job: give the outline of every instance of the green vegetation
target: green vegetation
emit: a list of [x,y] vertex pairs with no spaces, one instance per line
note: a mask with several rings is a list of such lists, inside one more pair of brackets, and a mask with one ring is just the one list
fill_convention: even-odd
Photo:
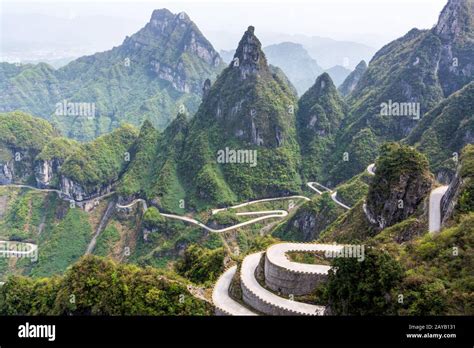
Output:
[[71,155],[66,159],[61,169],[61,173],[75,182],[86,188],[91,188],[118,180],[119,176],[128,165],[127,158],[127,153],[138,135],[136,129],[131,126],[125,125],[111,133],[102,136],[90,143],[86,143],[82,145]]
[[334,315],[381,315],[394,314],[396,300],[393,296],[392,292],[393,288],[401,282],[403,275],[403,270],[399,263],[395,260],[387,253],[378,251],[374,249],[366,249],[364,261],[360,261],[356,258],[337,258],[331,263],[333,267],[337,267],[337,273],[332,269],[329,271],[328,280],[318,291],[322,293],[318,295],[326,299]]
[[220,226],[224,227],[231,226],[237,224],[243,220],[238,216],[236,214],[233,210],[226,210],[217,213],[211,216],[208,222],[214,223]]
[[112,250],[116,242],[120,241],[120,233],[114,225],[109,224],[101,233],[97,239],[97,242],[94,249],[93,254],[99,256],[108,256]]
[[311,252],[313,253],[305,252],[288,252],[287,255],[288,259],[294,262],[310,264],[329,265],[330,265],[330,260],[329,260],[325,257],[324,252]]
[[143,217],[143,223],[146,228],[153,229],[153,228],[158,226],[164,222],[166,222],[164,218],[160,213],[157,208],[153,207],[150,207],[145,213]]
[[187,120],[185,114],[179,114],[163,134],[159,134],[147,120],[143,125],[134,148],[131,163],[122,177],[118,186],[118,191],[125,196],[132,195],[137,193],[149,200],[156,200],[165,209],[177,213],[184,213],[185,209],[183,204],[186,194],[180,180],[177,166],[180,160],[180,156],[187,131]]
[[212,250],[207,249],[195,244],[192,244],[185,249],[183,259],[178,262],[176,268],[178,273],[196,283],[207,283],[216,281],[217,279],[224,270],[224,262],[225,252],[223,248],[220,248]]
[[[189,195],[190,205],[199,209],[228,205],[236,201],[242,201],[258,197],[265,197],[298,192],[300,180],[297,169],[299,165],[299,148],[296,138],[294,113],[296,108],[296,99],[290,87],[269,68],[259,42],[250,29],[244,35],[236,53],[240,60],[239,66],[230,65],[219,75],[189,126],[189,130],[179,168]],[[256,151],[257,155],[255,167],[248,163],[217,163],[218,151],[227,149]],[[260,57],[257,62],[243,54],[244,47]],[[243,68],[251,72],[243,79]]]
[[65,216],[58,224],[51,228],[46,229],[41,236],[39,251],[39,262],[33,266],[30,275],[36,277],[42,277],[64,272],[67,267],[79,259],[85,252],[88,244],[92,236],[92,229],[88,219],[88,214],[78,208],[74,208],[68,210]]
[[406,246],[401,254],[401,260],[407,269],[404,279],[397,292],[405,297],[398,311],[403,315],[474,315],[474,276],[472,272],[472,268],[474,261],[474,213],[472,212],[461,217],[459,224],[443,230],[437,235],[427,234]]
[[47,142],[39,154],[36,159],[45,161],[57,159],[63,161],[70,156],[75,154],[79,149],[79,143],[73,140],[61,137],[56,137]]
[[327,73],[325,73],[318,77],[313,86],[302,96],[298,102],[297,124],[298,136],[301,148],[302,160],[302,172],[304,177],[308,180],[313,180],[322,178],[325,171],[325,165],[334,145],[334,139],[339,127],[345,116],[346,111],[346,106],[339,95],[331,79]]
[[[110,50],[79,58],[57,70],[46,64],[28,65],[17,68],[14,64],[0,63],[0,88],[2,96],[2,107],[9,110],[25,110],[53,122],[63,135],[83,141],[89,140],[120,127],[123,122],[129,123],[139,126],[148,118],[158,129],[164,129],[181,108],[185,107],[191,114],[196,111],[200,103],[202,86],[206,78],[214,79],[224,67],[218,54],[196,26],[188,17],[182,18],[164,9],[154,12],[150,23],[136,33],[127,38],[121,45]],[[63,115],[55,113],[57,103],[65,102],[70,103],[87,103],[95,107],[95,114],[90,117],[82,115]]]
[[373,131],[369,128],[363,128],[355,134],[348,135],[346,139],[338,139],[336,136],[335,144],[337,144],[331,156],[327,159],[328,163],[328,168],[331,168],[324,180],[329,182],[338,184],[359,174],[376,158],[379,153],[379,142]]
[[369,189],[369,184],[371,180],[371,176],[365,171],[364,172],[352,178],[343,184],[336,188],[338,200],[349,206],[353,206],[360,200],[366,197]]
[[177,279],[169,278],[153,268],[139,268],[135,266],[117,264],[110,260],[92,256],[86,256],[76,263],[61,277],[45,278],[35,280],[19,276],[11,276],[6,284],[0,288],[0,314],[5,315],[208,315],[212,312],[209,304],[193,297],[187,290],[185,284]]
[[324,193],[323,195],[317,196],[310,201],[303,204],[293,216],[289,220],[284,223],[279,225],[272,233],[272,235],[283,240],[294,241],[312,241],[318,238],[320,234],[344,212],[344,209],[342,208],[333,201],[328,193]]
[[466,145],[469,134],[474,127],[474,81],[459,91],[453,94],[441,102],[423,117],[415,129],[411,132],[406,141],[414,146],[428,157],[430,161],[431,169],[435,172],[445,169],[452,171],[456,164],[453,160],[455,152],[460,154],[462,148]]
[[0,145],[4,145],[9,147],[13,147],[19,149],[30,149],[38,151],[53,137],[58,135],[51,125],[46,121],[35,118],[23,112],[12,112],[10,113],[0,113]]
[[367,197],[367,208],[370,214],[374,216],[381,228],[390,226],[403,220],[414,214],[418,208],[420,204],[429,193],[432,185],[432,176],[428,168],[428,162],[425,156],[410,147],[394,143],[385,143],[381,149],[381,154],[376,163],[376,173],[370,185]]
[[20,190],[15,194],[7,195],[7,199],[10,203],[8,207],[5,215],[0,223],[0,235],[7,237],[11,240],[19,241],[36,239],[40,223],[44,213],[43,209],[45,202],[45,195],[42,193],[36,192],[29,190]]
[[470,144],[465,147],[462,152],[461,161],[461,170],[459,174],[462,181],[462,188],[460,192],[459,200],[455,210],[456,214],[460,214],[467,213],[474,211],[474,145]]
[[[350,111],[335,141],[337,145],[330,162],[331,171],[328,177],[338,183],[354,176],[374,160],[377,155],[377,145],[387,141],[399,141],[409,136],[410,143],[416,145],[429,156],[434,170],[453,167],[450,163],[442,164],[451,157],[453,151],[459,151],[469,140],[468,129],[472,129],[472,98],[468,97],[472,90],[472,86],[456,96],[452,96],[446,102],[442,100],[472,82],[472,74],[464,72],[461,67],[454,67],[453,58],[457,62],[463,61],[464,67],[473,63],[474,52],[473,37],[473,14],[472,1],[455,2],[450,0],[441,14],[439,23],[430,30],[413,29],[404,36],[386,45],[377,52],[347,100]],[[415,119],[416,115],[395,116],[381,114],[381,104],[419,102],[421,121]],[[365,157],[353,156],[355,143],[353,139],[361,135],[365,128],[371,138]],[[349,162],[340,163],[343,151],[351,155]],[[454,13],[458,20],[454,24],[450,16]],[[448,31],[445,23],[452,23]],[[449,54],[445,51],[445,47],[450,47]]]

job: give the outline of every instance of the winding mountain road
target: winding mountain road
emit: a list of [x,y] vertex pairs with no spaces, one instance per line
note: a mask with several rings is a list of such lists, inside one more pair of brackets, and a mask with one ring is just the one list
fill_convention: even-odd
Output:
[[436,188],[431,191],[429,201],[429,232],[433,234],[439,232],[441,227],[441,200],[447,190],[449,186],[445,185],[447,186],[443,186]]
[[[236,215],[239,216],[264,215],[238,224],[220,229],[214,229],[192,218],[186,216],[163,213],[159,213],[163,216],[172,219],[180,220],[194,224],[212,233],[221,233],[229,231],[264,220],[272,218],[283,218],[288,215],[288,211],[284,210],[266,210],[264,211],[237,212]],[[225,208],[215,209],[212,212],[213,216],[219,212],[234,209],[235,209],[259,203],[279,200],[298,199],[310,200],[309,198],[302,196],[286,196],[284,197],[262,199],[243,203],[233,206]],[[138,203],[141,202],[145,204],[144,210],[147,211],[146,202],[142,199],[137,199],[126,205],[115,205],[119,208],[129,208]]]
[[314,191],[319,194],[323,194],[323,191],[319,190],[314,186],[316,185],[322,188],[326,191],[330,193],[330,196],[333,201],[340,206],[347,210],[351,209],[352,208],[348,206],[341,202],[337,199],[337,191],[334,191],[317,182],[308,182],[307,185],[309,187]]
[[220,315],[247,316],[253,316],[258,315],[230,297],[229,292],[229,288],[232,280],[237,270],[237,266],[233,266],[224,272],[219,278],[214,287],[212,295],[212,301]]
[[244,300],[247,304],[258,307],[257,309],[261,312],[269,315],[273,314],[280,315],[305,315],[312,316],[323,315],[325,311],[325,306],[313,305],[284,298],[279,296],[263,287],[257,280],[255,276],[255,273],[263,253],[259,252],[246,256],[242,263],[241,270],[241,283]]
[[0,185],[0,187],[22,188],[25,188],[37,191],[46,192],[54,192],[58,194],[59,198],[63,199],[63,198],[69,201],[73,201],[76,203],[86,203],[94,201],[97,201],[115,194],[115,191],[112,191],[97,197],[92,198],[84,200],[75,200],[61,191],[56,189],[48,189],[38,188],[30,185],[16,184],[9,184],[7,185]]
[[287,255],[290,252],[305,252],[309,253],[320,252],[339,252],[343,247],[342,245],[326,244],[300,243],[278,243],[269,247],[266,252],[266,259],[272,264],[289,272],[296,272],[316,274],[327,274],[327,273],[331,267],[326,265],[309,264],[294,262],[290,261]]

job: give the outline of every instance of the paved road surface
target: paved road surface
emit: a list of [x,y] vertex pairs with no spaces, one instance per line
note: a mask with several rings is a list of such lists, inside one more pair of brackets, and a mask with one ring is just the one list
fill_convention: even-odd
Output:
[[440,231],[441,225],[441,208],[440,206],[442,198],[446,192],[449,186],[441,186],[431,191],[430,195],[429,204],[429,233],[436,233]]
[[237,268],[237,266],[233,266],[223,273],[216,283],[214,287],[212,296],[212,300],[215,306],[220,310],[224,312],[229,315],[233,315],[237,316],[246,315],[253,316],[257,314],[250,310],[233,299],[229,295],[229,287],[234,276]]
[[290,312],[294,312],[300,315],[308,315],[312,316],[319,315],[323,315],[325,310],[324,306],[311,305],[309,304],[283,298],[267,290],[260,285],[255,277],[255,271],[259,263],[262,253],[261,252],[253,254],[247,256],[242,263],[241,272],[241,281],[243,286],[244,286],[256,296],[263,301]]
[[314,187],[317,186],[318,186],[331,193],[331,198],[335,203],[348,210],[352,208],[348,206],[341,202],[337,199],[337,191],[334,191],[330,189],[319,183],[315,182],[308,182],[307,185],[308,186],[317,193],[321,195],[324,192]]
[[345,247],[343,245],[323,244],[293,243],[278,243],[269,247],[266,252],[266,256],[271,264],[276,265],[284,269],[294,272],[301,272],[317,274],[327,274],[327,273],[331,267],[326,265],[310,264],[295,262],[289,260],[287,253],[292,252],[324,252],[329,251],[334,252],[339,251]]

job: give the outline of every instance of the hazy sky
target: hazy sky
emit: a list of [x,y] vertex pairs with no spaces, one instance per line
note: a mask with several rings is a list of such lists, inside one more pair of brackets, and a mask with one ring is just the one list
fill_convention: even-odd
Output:
[[[14,0],[0,0],[1,17],[10,14],[40,14],[71,19],[79,17],[104,16],[122,18],[127,21],[127,31],[131,27],[137,30],[149,20],[152,10],[165,7],[176,13],[185,11],[217,48],[235,48],[235,44],[219,39],[223,32],[239,37],[250,23],[256,27],[256,34],[267,33],[301,34],[328,37],[341,40],[352,40],[372,45],[377,48],[386,43],[401,36],[414,27],[422,28],[431,28],[436,22],[439,14],[447,0],[267,0],[205,0],[185,0],[163,1],[155,0],[134,2],[113,0],[79,1],[46,1],[36,0],[25,2]],[[116,34],[114,45],[118,44],[123,40],[123,36],[133,34],[124,31],[124,27],[117,26],[114,30]],[[27,29],[29,23],[20,23]],[[81,28],[74,28],[70,30],[81,30]],[[32,38],[37,34],[32,32]]]

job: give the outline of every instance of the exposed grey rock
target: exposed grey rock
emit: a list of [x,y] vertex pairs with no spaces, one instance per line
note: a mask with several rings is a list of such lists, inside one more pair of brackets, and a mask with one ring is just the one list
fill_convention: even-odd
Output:
[[9,161],[5,162],[0,162],[0,184],[3,185],[11,184],[13,179],[13,168],[12,161]]
[[365,61],[361,61],[356,67],[354,71],[352,71],[349,75],[339,87],[338,90],[343,96],[347,96],[348,95],[356,88],[357,84],[366,70],[367,70],[367,65]]

